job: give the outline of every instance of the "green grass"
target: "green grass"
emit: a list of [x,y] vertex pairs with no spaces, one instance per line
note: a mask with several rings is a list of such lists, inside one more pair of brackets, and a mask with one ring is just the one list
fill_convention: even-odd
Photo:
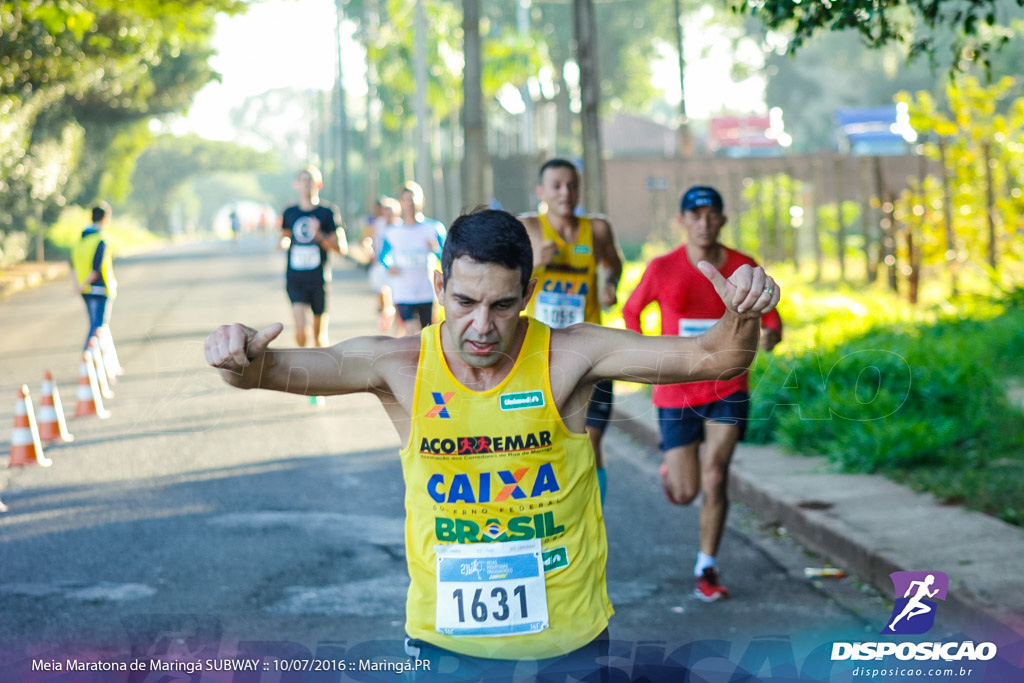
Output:
[[[960,278],[960,289],[974,292],[952,300],[942,295],[946,280],[936,273],[922,283],[922,302],[914,306],[889,292],[884,285],[856,286],[812,282],[808,274],[781,267],[771,267],[784,292],[780,309],[785,325],[785,340],[772,354],[759,354],[751,371],[752,409],[748,440],[775,444],[794,453],[826,456],[840,471],[879,473],[952,504],[960,504],[1024,527],[1024,369],[1024,287],[1001,288],[982,275]],[[620,292],[624,301],[644,270],[642,261],[628,265]],[[1024,282],[1018,263],[1003,266],[1004,282]],[[648,331],[657,330],[657,311],[648,309],[644,322]],[[622,325],[617,309],[609,312],[607,324]]]

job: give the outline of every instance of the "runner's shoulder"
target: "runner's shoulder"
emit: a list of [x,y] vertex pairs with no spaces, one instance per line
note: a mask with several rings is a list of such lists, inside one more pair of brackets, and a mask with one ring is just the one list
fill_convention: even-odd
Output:
[[611,220],[606,214],[600,213],[596,213],[592,214],[587,214],[586,216],[590,222],[593,229],[597,232],[603,232],[610,234],[612,230]]
[[634,334],[624,330],[585,322],[558,329],[552,329],[550,344],[552,366],[556,366],[569,377],[582,377],[594,367],[597,360],[606,356],[610,353],[623,350],[636,345],[636,338],[624,336]]
[[544,232],[537,212],[525,212],[516,216],[526,229],[528,233],[535,238],[539,236]]

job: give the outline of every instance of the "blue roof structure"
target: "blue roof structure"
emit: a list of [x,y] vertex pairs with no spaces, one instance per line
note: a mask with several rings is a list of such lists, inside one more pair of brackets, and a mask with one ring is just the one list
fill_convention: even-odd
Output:
[[907,153],[909,144],[916,140],[916,132],[910,127],[906,104],[901,103],[890,105],[854,108],[840,108],[835,111],[835,130],[839,149],[856,155],[903,154]]

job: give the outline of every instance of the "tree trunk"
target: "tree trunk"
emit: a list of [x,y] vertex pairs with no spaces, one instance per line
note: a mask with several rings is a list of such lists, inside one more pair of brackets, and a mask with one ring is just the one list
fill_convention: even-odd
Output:
[[938,146],[940,155],[944,221],[946,238],[946,250],[945,255],[947,267],[950,277],[950,297],[956,297],[958,293],[957,275],[956,271],[957,265],[957,250],[953,226],[952,203],[950,188],[951,180],[947,160],[947,152],[945,139],[940,137],[938,142]]
[[430,122],[427,109],[428,72],[426,50],[426,32],[428,27],[423,4],[425,0],[416,0],[415,9],[414,61],[416,129],[415,150],[415,180],[423,187],[425,204],[434,207],[436,195],[431,182],[430,135]]
[[581,122],[583,146],[583,204],[587,211],[593,213],[603,213],[605,209],[604,177],[599,114],[600,96],[600,83],[597,65],[596,28],[592,0],[574,0],[575,31],[577,46],[577,59],[580,69],[581,99]]
[[683,158],[692,157],[694,152],[692,137],[690,132],[686,104],[685,76],[684,34],[683,30],[681,4],[680,0],[673,0],[673,15],[676,32],[676,38],[678,57],[678,65],[680,92],[680,102],[679,109],[680,119],[677,134],[679,151]]
[[[379,182],[379,160],[377,152],[381,143],[379,130],[380,126],[376,63],[372,59],[368,59],[366,65],[367,70],[366,75],[367,94],[366,99],[366,133],[364,137],[364,162],[366,177],[366,207],[372,207],[380,195]],[[378,0],[367,0],[364,9],[364,23],[366,30],[365,46],[368,50],[376,41],[379,21]]]
[[846,283],[846,229],[843,211],[843,190],[845,186],[842,157],[835,156],[833,180],[835,191],[837,215],[837,228],[836,239],[840,281]]
[[344,20],[343,7],[343,0],[336,0],[337,78],[336,88],[337,92],[336,115],[337,137],[337,157],[336,172],[334,177],[335,201],[339,208],[344,223],[349,215],[349,183],[347,119],[346,102],[346,93],[343,80],[342,29]]
[[[449,124],[450,133],[447,137],[447,147],[446,162],[448,171],[445,175],[453,180],[445,184],[447,205],[451,208],[451,213],[441,220],[452,221],[466,209],[473,207],[464,200],[464,188],[461,183],[462,167],[460,152],[465,153],[455,141],[463,139],[460,121],[460,113],[453,111],[449,116]],[[488,177],[484,183],[484,188],[493,188],[492,175],[490,171],[490,158],[488,155],[487,160]]]
[[808,190],[805,194],[806,199],[804,203],[807,208],[805,212],[805,220],[811,239],[815,265],[814,283],[820,283],[823,278],[823,256],[820,231],[817,220],[817,209],[821,193],[821,189],[824,185],[821,161],[817,160],[812,161],[811,172],[812,179]]
[[919,293],[920,259],[914,237],[914,230],[912,225],[908,222],[906,236],[906,244],[908,252],[909,273],[908,278],[908,297],[910,304],[918,304]]
[[755,183],[753,196],[754,200],[753,208],[758,230],[758,234],[760,245],[760,259],[762,263],[767,264],[772,262],[772,252],[770,246],[770,239],[764,209],[763,195],[765,190],[769,185],[763,177]]
[[886,186],[880,158],[875,156],[873,160],[874,175],[878,199],[881,206],[881,214],[880,227],[881,237],[879,247],[879,262],[887,266],[888,283],[891,290],[896,293],[898,289],[897,271],[895,256],[895,237],[896,231],[894,205],[894,199]]
[[775,195],[774,216],[775,246],[776,262],[784,263],[792,258],[795,266],[795,260],[790,249],[789,210],[791,198],[786,196],[787,192],[791,195],[791,187],[788,192],[784,187],[786,175],[781,167],[774,176],[773,182]]
[[557,87],[553,100],[555,116],[553,144],[549,145],[553,153],[565,156],[572,156],[579,153],[579,145],[574,128],[574,115],[572,111],[572,100],[570,88],[564,76],[566,63],[555,64]]
[[481,47],[479,27],[480,13],[479,0],[463,0],[464,61],[465,65],[463,78],[464,100],[461,123],[465,142],[461,169],[462,201],[468,206],[486,204],[492,192],[485,185],[487,176],[487,153],[484,112],[482,102],[482,84]]
[[442,132],[442,125],[439,119],[431,116],[431,139],[430,143],[431,157],[435,161],[431,166],[431,185],[434,189],[433,200],[429,214],[445,223],[449,222],[453,216],[448,205],[447,177],[452,175],[451,182],[455,182],[454,177],[457,172],[453,170],[450,174],[446,173],[446,166],[441,144]]
[[877,265],[872,255],[872,249],[874,237],[874,233],[872,217],[871,194],[868,188],[869,179],[865,159],[861,158],[858,163],[859,179],[858,188],[860,192],[861,220],[863,236],[863,247],[866,270],[866,280],[869,285],[874,282],[877,276]]
[[985,169],[986,199],[986,217],[989,236],[988,253],[988,263],[994,271],[997,266],[997,254],[998,250],[995,214],[993,167],[991,156],[991,145],[986,142],[982,146]]

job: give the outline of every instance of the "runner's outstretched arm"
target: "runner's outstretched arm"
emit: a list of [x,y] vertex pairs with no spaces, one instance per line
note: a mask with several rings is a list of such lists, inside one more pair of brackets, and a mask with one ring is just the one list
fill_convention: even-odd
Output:
[[779,300],[779,287],[760,267],[742,266],[727,279],[710,263],[702,262],[697,266],[712,283],[727,309],[721,320],[700,337],[642,336],[633,332],[582,325],[564,331],[576,338],[566,346],[577,348],[585,362],[592,366],[583,374],[587,380],[594,381],[607,378],[655,384],[728,379],[741,373],[748,368],[756,353],[761,316],[774,309]]
[[270,349],[270,345],[283,331],[282,323],[275,323],[259,330],[238,323],[222,326],[208,336],[205,343],[206,362],[219,370],[224,381],[234,387],[246,389],[258,388],[307,395],[330,395],[387,390],[387,382],[382,371],[401,362],[403,349],[411,346],[386,337],[357,337],[326,348]]

